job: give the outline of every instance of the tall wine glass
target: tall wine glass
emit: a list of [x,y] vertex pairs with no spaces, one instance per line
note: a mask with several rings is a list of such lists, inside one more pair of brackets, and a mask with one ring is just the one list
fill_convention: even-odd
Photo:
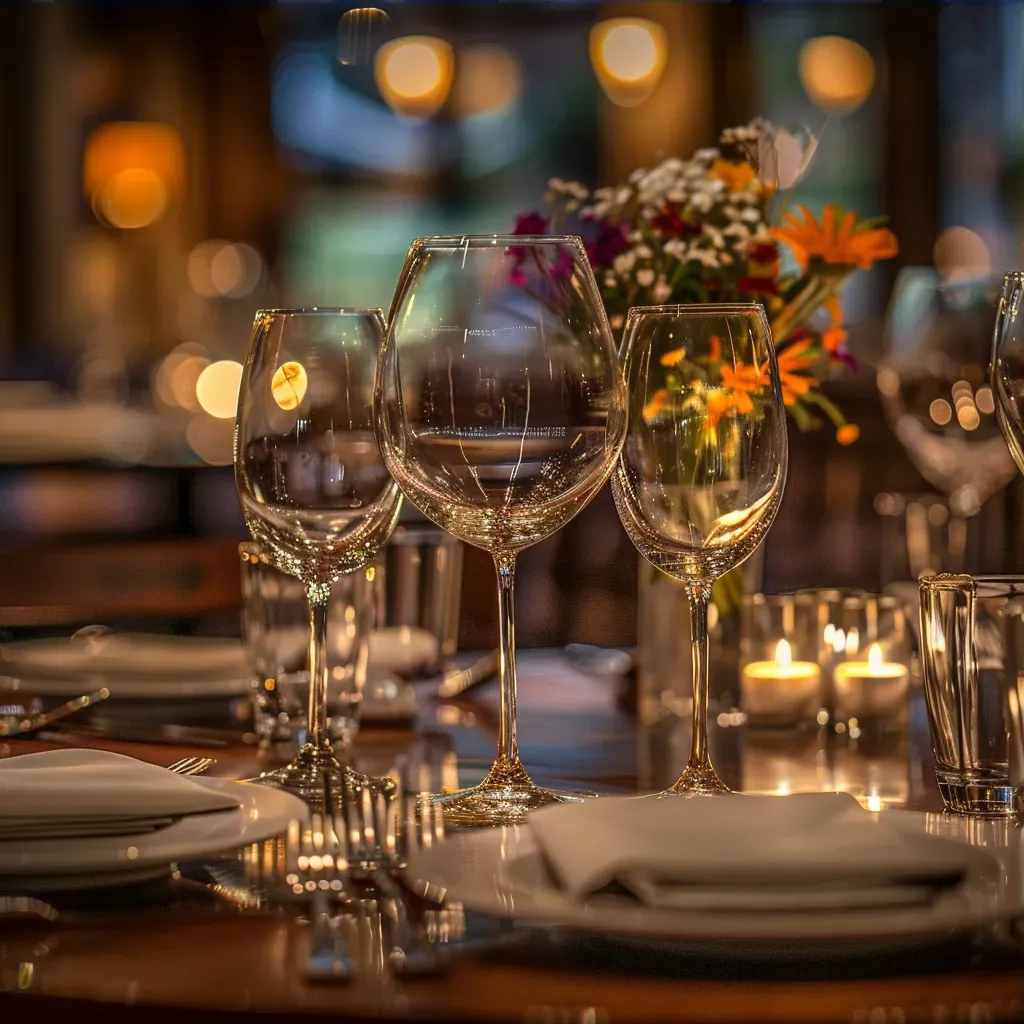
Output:
[[235,427],[234,456],[236,482],[247,526],[275,566],[305,584],[311,618],[308,742],[288,766],[261,776],[260,781],[289,789],[314,802],[347,784],[367,782],[366,778],[338,761],[330,745],[326,729],[328,604],[332,583],[344,574],[363,568],[373,559],[394,528],[401,510],[401,493],[385,467],[372,430],[372,395],[376,361],[385,324],[380,309],[310,309],[306,310],[264,310],[257,312],[242,377]]
[[686,585],[691,611],[693,725],[690,761],[676,782],[663,795],[696,795],[729,792],[712,765],[708,748],[707,710],[708,701],[707,609],[714,581],[748,557],[764,539],[782,500],[788,460],[786,420],[775,354],[764,309],[758,304],[636,307],[628,312],[624,337],[624,366],[629,394],[628,435],[612,481],[615,501],[622,523],[635,546],[653,565]]
[[457,825],[494,825],[520,822],[531,809],[569,797],[536,787],[521,763],[517,747],[513,585],[516,554],[559,530],[585,506],[608,479],[625,433],[625,392],[612,337],[583,244],[576,237],[466,236],[424,238],[413,241],[396,291],[378,373],[375,399],[378,436],[387,466],[409,499],[445,530],[493,555],[498,578],[501,708],[497,759],[480,785],[442,797],[447,822]]
[[990,373],[998,423],[1011,455],[1019,470],[1024,474],[1024,308],[1024,272],[1006,273],[998,307],[992,346]]

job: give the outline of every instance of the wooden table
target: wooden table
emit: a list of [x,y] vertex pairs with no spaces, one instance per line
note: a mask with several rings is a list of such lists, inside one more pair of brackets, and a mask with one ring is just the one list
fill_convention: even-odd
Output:
[[[532,1021],[571,1024],[606,1022],[735,1021],[945,1022],[1020,1019],[1024,1005],[1024,969],[1018,952],[1000,947],[952,964],[883,965],[862,978],[838,965],[827,974],[801,978],[797,967],[785,981],[738,967],[720,970],[594,948],[542,933],[513,936],[511,944],[456,956],[451,974],[436,980],[400,982],[370,968],[352,985],[312,985],[303,980],[307,927],[299,911],[126,914],[121,920],[73,924],[0,926],[0,1023],[59,1019],[160,1022],[222,1020],[243,1013],[259,1013],[261,1020],[329,1017],[362,1020]],[[627,792],[664,783],[686,738],[667,728],[639,729],[634,719],[617,708],[613,686],[573,673],[556,655],[527,654],[521,663],[520,726],[524,758],[539,780],[608,792]],[[939,807],[918,705],[912,709],[910,735],[866,751],[817,747],[813,739],[787,744],[777,739],[752,742],[741,727],[718,726],[713,739],[724,775],[735,785],[780,792],[845,781],[878,800],[934,809]],[[408,755],[433,768],[456,753],[462,784],[481,775],[491,746],[496,694],[492,686],[471,701],[437,710],[425,696],[418,734],[365,728],[358,751],[365,769],[383,772]],[[258,760],[250,747],[215,750],[217,775],[236,777],[254,774]],[[149,761],[166,764],[192,751],[172,747],[109,745]],[[27,741],[0,745],[0,755],[20,754],[46,745]]]

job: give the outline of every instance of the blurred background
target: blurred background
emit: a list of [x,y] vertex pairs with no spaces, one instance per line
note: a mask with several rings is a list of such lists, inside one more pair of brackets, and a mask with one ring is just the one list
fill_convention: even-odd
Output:
[[[759,116],[816,133],[821,145],[796,198],[816,211],[827,198],[866,215],[886,214],[900,241],[900,256],[856,277],[845,306],[858,370],[827,386],[862,435],[843,448],[830,431],[793,435],[787,495],[766,549],[764,589],[853,585],[877,589],[934,567],[1021,571],[1019,486],[996,425],[985,379],[997,284],[1004,270],[1020,266],[1024,219],[1024,4],[485,2],[424,5],[405,0],[378,9],[309,1],[268,4],[0,4],[0,606],[0,627],[7,632],[94,622],[237,633],[239,591],[236,543],[246,537],[230,468],[232,416],[253,311],[264,306],[387,306],[410,239],[426,233],[508,232],[518,213],[536,209],[551,175],[595,185],[625,180],[632,168],[714,143],[721,129]],[[637,560],[605,491],[566,530],[520,557],[518,633],[521,645],[634,642]],[[492,567],[479,552],[466,552],[461,642],[465,647],[489,647],[495,634]],[[611,36],[592,52],[592,28],[613,16],[635,19],[634,32]]]

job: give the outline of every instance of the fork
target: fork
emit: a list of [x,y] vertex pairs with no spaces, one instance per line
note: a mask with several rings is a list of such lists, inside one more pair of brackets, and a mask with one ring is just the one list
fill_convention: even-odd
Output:
[[[393,877],[392,868],[397,861],[394,837],[389,825],[389,808],[397,795],[387,792],[377,792],[364,787],[348,791],[342,805],[349,856],[349,874],[358,883],[379,894],[395,908],[393,946],[389,959],[393,973],[399,977],[431,977],[443,973],[447,967],[447,956],[430,940],[426,913],[421,903],[405,890]],[[380,833],[375,813],[383,799],[384,840],[379,840]]]
[[289,829],[289,857],[298,848],[293,865],[297,870],[287,875],[296,893],[304,891],[313,894],[310,913],[309,950],[306,972],[307,980],[318,982],[348,982],[358,973],[358,963],[350,948],[346,931],[347,922],[331,915],[332,896],[352,907],[360,924],[365,915],[360,899],[348,890],[345,877],[348,861],[334,825],[333,810],[326,818],[318,812],[311,812],[308,839],[295,822]]
[[173,773],[185,776],[192,776],[202,774],[218,762],[215,758],[196,756],[181,759],[168,766],[167,770]]

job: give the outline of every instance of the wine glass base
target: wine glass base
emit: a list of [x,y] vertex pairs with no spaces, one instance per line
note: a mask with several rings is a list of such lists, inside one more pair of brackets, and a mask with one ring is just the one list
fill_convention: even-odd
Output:
[[712,796],[729,794],[733,792],[719,777],[714,769],[709,763],[705,765],[688,765],[673,785],[657,795],[661,797],[681,797]]
[[491,827],[522,824],[530,812],[545,806],[564,803],[580,803],[597,794],[556,791],[536,786],[520,764],[508,769],[495,766],[484,780],[476,786],[436,796],[431,801],[443,809],[445,828]]
[[287,765],[264,773],[247,781],[253,784],[283,789],[300,797],[314,810],[326,808],[328,793],[341,794],[347,789],[370,787],[386,794],[396,789],[396,783],[391,778],[374,778],[359,772],[347,765],[342,764],[330,749],[319,749],[308,745]]

